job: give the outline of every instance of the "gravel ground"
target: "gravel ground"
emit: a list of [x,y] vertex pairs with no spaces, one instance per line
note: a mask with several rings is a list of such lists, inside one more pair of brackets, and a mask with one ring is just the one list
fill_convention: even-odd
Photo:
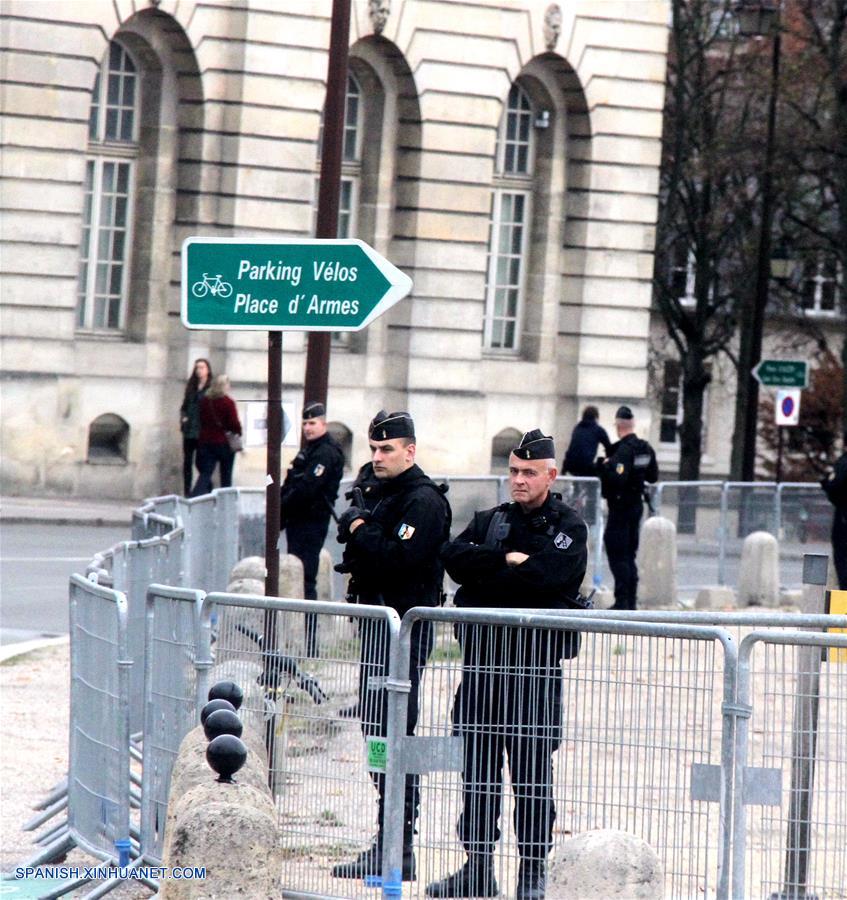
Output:
[[[39,832],[24,832],[21,827],[35,815],[34,805],[40,801],[66,776],[68,763],[69,691],[69,650],[67,641],[17,656],[0,663],[0,703],[3,725],[0,735],[0,870],[7,872],[31,858],[41,849],[33,840]],[[121,900],[149,897],[152,892],[135,882],[117,888],[108,896]],[[70,852],[63,864],[70,866],[94,865],[100,862],[76,849]]]

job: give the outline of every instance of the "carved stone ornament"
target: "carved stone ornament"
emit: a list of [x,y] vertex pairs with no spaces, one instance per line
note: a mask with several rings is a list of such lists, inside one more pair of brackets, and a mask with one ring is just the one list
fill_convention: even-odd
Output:
[[378,35],[382,33],[386,25],[390,12],[390,0],[369,0],[369,15],[373,28],[374,33]]
[[545,10],[543,31],[545,46],[548,51],[553,51],[558,41],[562,28],[562,12],[560,6],[556,4],[552,4]]

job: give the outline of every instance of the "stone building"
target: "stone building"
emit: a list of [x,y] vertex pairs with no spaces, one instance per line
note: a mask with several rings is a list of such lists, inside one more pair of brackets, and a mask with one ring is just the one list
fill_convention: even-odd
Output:
[[[631,403],[645,426],[650,422],[647,358],[668,17],[668,0],[353,0],[340,234],[361,237],[413,278],[413,294],[363,332],[334,337],[328,399],[333,428],[350,442],[354,467],[366,458],[365,424],[379,407],[410,409],[419,424],[419,460],[432,472],[488,473],[500,466],[516,432],[540,425],[554,433],[562,450],[582,404],[596,402],[607,425],[618,403]],[[229,373],[239,403],[265,397],[267,339],[265,333],[187,331],[179,319],[180,247],[187,236],[306,237],[313,235],[331,0],[83,0],[72,2],[5,0],[2,21],[2,476],[4,491],[134,497],[180,490],[181,450],[177,409],[194,358],[210,357],[215,371]],[[284,335],[284,399],[301,406],[305,355],[304,335]],[[236,464],[236,484],[264,484],[264,450],[251,449]]]

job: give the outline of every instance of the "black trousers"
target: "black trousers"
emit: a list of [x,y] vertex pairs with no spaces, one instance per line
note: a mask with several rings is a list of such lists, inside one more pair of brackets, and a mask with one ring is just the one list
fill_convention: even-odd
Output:
[[196,438],[191,438],[183,437],[183,480],[184,490],[183,495],[187,498],[190,494],[193,480],[194,462],[198,442]]
[[[317,600],[317,579],[320,555],[328,530],[328,518],[327,521],[290,523],[286,527],[286,533],[288,552],[300,559],[304,573],[304,599]],[[314,614],[305,614],[305,633],[307,653],[312,656],[317,655],[318,649],[317,644],[318,616]]]
[[643,507],[639,501],[638,505],[621,507],[610,505],[604,535],[604,542],[610,569],[613,575],[615,584],[615,608],[635,610],[636,606],[638,579],[636,556],[639,543],[639,530]]
[[514,826],[520,857],[525,860],[545,860],[552,846],[552,832],[556,816],[553,794],[552,758],[562,739],[561,672],[556,668],[545,675],[465,675],[454,705],[454,731],[463,737],[463,807],[457,826],[458,837],[469,854],[492,854],[500,835],[499,823],[502,805],[504,753],[507,759],[514,798]]
[[832,540],[833,560],[840,590],[847,590],[847,509],[836,509],[834,515],[831,538]]
[[200,496],[211,492],[213,488],[212,478],[216,466],[220,465],[220,487],[230,487],[232,483],[232,473],[234,464],[235,454],[230,448],[228,444],[199,444],[197,450],[197,460],[198,478],[191,492],[192,497]]
[[[387,732],[387,718],[388,698],[385,689],[374,684],[374,680],[388,675],[388,632],[383,622],[372,620],[360,620],[360,636],[361,640],[359,698],[362,731],[365,736],[385,736]],[[433,623],[418,621],[412,628],[409,676],[411,686],[408,698],[407,735],[413,734],[418,718],[420,676],[433,648]],[[407,846],[411,844],[420,803],[419,776],[410,774],[406,779],[404,798],[404,842]],[[384,822],[385,800],[385,779],[383,774],[370,773],[378,794],[378,829],[381,837]]]

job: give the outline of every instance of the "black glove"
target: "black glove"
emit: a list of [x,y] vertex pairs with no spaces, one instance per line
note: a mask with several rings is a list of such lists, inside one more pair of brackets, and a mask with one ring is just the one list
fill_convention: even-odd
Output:
[[350,525],[357,519],[361,519],[367,521],[370,516],[369,510],[355,506],[351,506],[340,515],[338,522],[338,538],[339,543],[346,543],[350,537]]

